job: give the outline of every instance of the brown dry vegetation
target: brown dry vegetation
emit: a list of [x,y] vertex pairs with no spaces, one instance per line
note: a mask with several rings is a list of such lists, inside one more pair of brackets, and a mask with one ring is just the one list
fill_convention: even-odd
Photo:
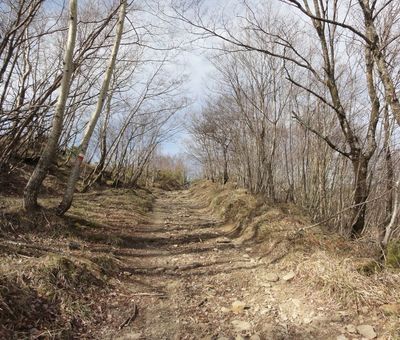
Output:
[[50,175],[46,181],[40,202],[43,208],[40,212],[28,214],[21,209],[21,193],[27,178],[28,171],[24,168],[16,170],[11,178],[3,178],[0,200],[1,209],[0,224],[0,337],[9,339],[32,338],[67,338],[80,337],[98,324],[107,320],[106,308],[115,293],[116,280],[120,274],[121,262],[110,252],[115,246],[121,247],[130,242],[129,234],[124,233],[124,228],[146,222],[146,214],[152,209],[153,195],[145,190],[136,190],[102,188],[97,191],[78,195],[70,214],[63,218],[58,217],[51,208],[55,206],[63,185],[63,171]]
[[[321,227],[297,232],[311,221],[302,210],[291,204],[271,204],[232,185],[221,186],[207,181],[195,183],[189,191],[164,192],[157,189],[155,195],[145,190],[99,188],[95,191],[78,195],[70,212],[63,218],[56,217],[51,209],[57,202],[54,190],[62,186],[62,173],[50,176],[41,200],[44,209],[39,213],[27,216],[20,208],[19,190],[25,178],[23,169],[1,196],[0,267],[0,332],[2,338],[128,338],[133,335],[141,339],[177,338],[188,339],[235,335],[230,325],[235,315],[220,312],[221,306],[229,306],[233,299],[246,299],[251,308],[242,317],[250,318],[254,333],[265,339],[335,338],[346,323],[371,323],[382,339],[394,339],[399,336],[399,314],[384,314],[380,307],[400,301],[400,275],[397,269],[384,268],[380,259],[380,248],[368,240],[350,241]],[[307,324],[289,318],[295,308],[287,303],[298,300],[308,312],[323,313]],[[297,275],[290,284],[278,283],[271,288],[264,288],[266,273],[282,274],[292,271]],[[131,316],[134,305],[139,309],[139,316],[120,331],[121,324]],[[272,305],[269,314],[257,313],[265,299]],[[288,321],[284,313],[285,308],[289,308]],[[268,294],[274,294],[274,300],[268,300]],[[332,318],[341,315],[339,322]]]
[[[385,264],[379,244],[368,238],[352,241],[333,232],[322,226],[303,231],[302,229],[312,224],[305,212],[292,204],[273,204],[263,203],[263,198],[248,194],[246,190],[236,189],[231,185],[223,186],[209,182],[200,182],[191,188],[192,195],[208,202],[210,211],[224,219],[229,225],[229,234],[244,244],[256,244],[258,254],[275,268],[292,268],[297,274],[297,288],[302,291],[308,291],[319,298],[320,303],[338,305],[342,308],[348,308],[354,313],[378,311],[380,306],[400,302],[400,274],[398,269]],[[399,314],[388,320],[394,339],[400,336]]]

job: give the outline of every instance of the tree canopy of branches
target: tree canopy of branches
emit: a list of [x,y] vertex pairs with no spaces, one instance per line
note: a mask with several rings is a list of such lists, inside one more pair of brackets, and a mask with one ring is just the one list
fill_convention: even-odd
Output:
[[[393,228],[385,228],[390,220],[397,219],[397,205],[392,198],[397,195],[395,165],[399,161],[395,142],[399,123],[397,98],[399,57],[398,48],[400,5],[394,0],[350,0],[334,1],[312,0],[286,0],[267,2],[246,0],[237,2],[230,17],[223,10],[207,15],[207,2],[184,2],[174,8],[172,14],[198,39],[203,38],[214,51],[212,56],[219,74],[215,94],[191,124],[194,143],[194,157],[201,162],[207,177],[224,182],[229,178],[254,192],[261,193],[272,200],[295,201],[310,210],[316,219],[332,218],[332,224],[358,238],[368,227],[380,226],[378,232],[385,245],[393,232]],[[230,142],[226,152],[219,138],[220,134]]]
[[152,158],[157,146],[176,130],[175,114],[186,106],[186,99],[182,92],[183,74],[176,73],[173,77],[169,76],[171,64],[175,58],[177,43],[172,39],[165,39],[165,33],[154,23],[155,15],[149,11],[147,2],[123,0],[96,2],[82,0],[58,1],[37,0],[21,1],[3,0],[0,5],[0,58],[1,62],[0,79],[0,168],[2,173],[11,171],[22,162],[33,164],[35,168],[25,189],[24,208],[30,211],[39,208],[37,200],[44,180],[52,168],[74,163],[63,201],[59,208],[59,214],[65,213],[70,208],[78,177],[82,173],[84,178],[82,190],[87,190],[96,183],[109,181],[116,186],[123,185],[135,186]]

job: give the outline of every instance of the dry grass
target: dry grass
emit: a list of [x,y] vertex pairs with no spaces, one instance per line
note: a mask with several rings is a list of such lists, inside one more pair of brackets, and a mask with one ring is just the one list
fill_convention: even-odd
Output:
[[359,263],[356,258],[347,257],[343,257],[322,251],[317,251],[308,258],[304,258],[297,267],[299,275],[302,279],[325,296],[339,302],[344,306],[354,308],[359,308],[363,306],[368,306],[375,307],[384,304],[392,303],[400,300],[400,273],[386,270],[378,271],[374,274],[370,275],[366,275],[360,270]]
[[165,170],[159,170],[154,180],[153,186],[156,188],[163,189],[161,190],[169,191],[178,190],[182,188],[184,184],[183,176],[180,172],[176,172]]
[[53,292],[56,294],[67,291],[74,293],[81,293],[97,287],[105,287],[106,283],[100,266],[93,262],[82,258],[73,256],[48,255],[41,258],[35,266],[31,268],[31,280],[37,282],[39,287],[43,288],[43,293]]
[[[146,190],[106,189],[77,195],[73,206],[64,218],[56,217],[53,209],[59,201],[60,195],[41,195],[40,204],[44,207],[37,213],[28,215],[21,208],[20,190],[0,196],[0,339],[49,338],[77,338],[98,323],[106,320],[109,295],[114,290],[121,272],[121,263],[110,252],[111,247],[123,244],[126,230],[138,223],[146,223],[148,212],[152,210],[154,196]],[[75,250],[68,249],[71,242],[79,245]]]
[[69,338],[83,327],[80,320],[89,320],[92,313],[91,306],[88,302],[101,290],[107,289],[109,284],[105,273],[109,274],[108,269],[103,265],[111,266],[110,262],[99,258],[97,263],[81,257],[48,254],[48,255],[36,258],[26,258],[17,260],[10,256],[2,259],[2,263],[0,267],[0,335],[4,338],[23,338],[31,336],[38,336],[40,332],[52,337]]
[[300,289],[318,293],[321,299],[344,307],[358,309],[364,307],[377,307],[381,305],[395,302],[400,300],[400,271],[391,269],[384,269],[380,259],[380,250],[377,244],[370,240],[366,239],[355,242],[348,240],[341,236],[330,232],[322,226],[302,233],[295,233],[301,228],[311,223],[310,219],[305,212],[292,204],[271,204],[249,194],[244,190],[236,189],[231,186],[222,186],[205,181],[196,184],[192,191],[195,198],[207,203],[209,209],[216,214],[224,218],[226,222],[233,222],[236,227],[241,226],[241,232],[236,235],[239,241],[256,243],[258,251],[264,254],[260,257],[266,259],[272,265],[279,266],[280,270],[294,269],[298,273],[296,281]]
[[236,189],[231,185],[222,186],[208,181],[202,181],[194,185],[191,189],[193,196],[199,200],[206,202],[206,207],[213,213],[227,222],[234,222],[239,221],[249,216],[254,211],[257,206],[257,199],[253,196],[248,194],[247,190],[240,189]]

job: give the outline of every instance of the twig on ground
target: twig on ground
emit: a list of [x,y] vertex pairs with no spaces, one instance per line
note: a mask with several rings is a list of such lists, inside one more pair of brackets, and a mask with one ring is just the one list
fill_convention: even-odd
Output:
[[137,317],[138,313],[138,308],[135,302],[133,306],[132,313],[130,315],[119,327],[120,330],[128,325]]
[[167,296],[163,293],[132,293],[134,294],[129,294],[132,296]]
[[49,228],[51,228],[51,224],[44,211],[43,210],[41,211],[43,216],[47,223]]
[[300,233],[305,231],[306,230],[314,228],[321,225],[349,210],[354,208],[360,206],[379,200],[392,190],[392,189],[386,191],[382,194],[377,197],[374,198],[361,203],[351,205],[332,215],[326,219],[317,223],[298,229],[295,233]]
[[200,307],[205,304],[208,300],[207,298],[203,299],[197,306],[198,307]]

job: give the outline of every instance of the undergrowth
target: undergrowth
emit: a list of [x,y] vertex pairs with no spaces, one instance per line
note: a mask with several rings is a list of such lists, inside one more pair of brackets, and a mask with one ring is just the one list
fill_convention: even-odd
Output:
[[117,263],[98,257],[92,260],[71,256],[63,256],[56,254],[49,254],[43,257],[16,260],[11,257],[4,259],[0,269],[0,338],[15,339],[45,336],[56,338],[69,338],[84,330],[85,322],[89,321],[94,313],[91,302],[100,291],[107,290],[110,286],[107,274],[110,275],[109,267],[116,271]]
[[148,211],[152,211],[154,196],[147,190],[107,189],[77,195],[72,208],[64,217],[55,216],[54,209],[58,201],[57,197],[43,196],[40,202],[43,208],[29,215],[21,209],[19,198],[12,196],[2,198],[0,216],[0,339],[79,338],[100,322],[107,320],[107,313],[109,294],[114,291],[122,268],[121,262],[111,253],[111,249],[125,244],[124,228],[129,228],[137,223],[146,223]]
[[391,244],[389,255],[385,266],[380,257],[381,252],[379,246],[371,240],[352,241],[332,232],[321,226],[301,232],[302,228],[311,224],[311,220],[303,210],[292,204],[273,204],[253,195],[242,189],[238,189],[231,185],[222,186],[208,181],[199,181],[192,187],[191,192],[197,201],[204,202],[203,207],[225,221],[234,230],[229,234],[240,242],[245,244],[249,242],[256,244],[260,252],[265,253],[260,258],[268,258],[270,265],[278,265],[284,268],[294,268],[297,273],[297,283],[300,289],[318,291],[323,299],[357,310],[365,306],[374,307],[400,301],[400,274],[398,270],[399,258],[398,244]]

